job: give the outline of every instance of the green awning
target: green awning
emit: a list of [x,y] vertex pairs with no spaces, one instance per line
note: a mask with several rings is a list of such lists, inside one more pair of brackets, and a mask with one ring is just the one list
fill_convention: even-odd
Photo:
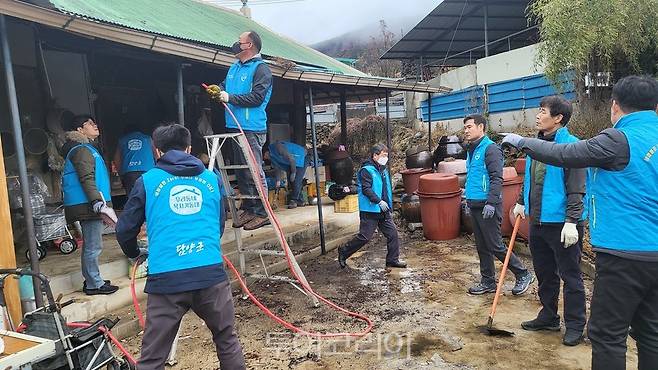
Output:
[[51,4],[61,12],[97,21],[170,37],[228,49],[238,38],[241,33],[252,29],[261,36],[263,43],[262,55],[283,58],[300,64],[316,67],[327,72],[356,76],[366,76],[362,72],[319,52],[276,33],[235,11],[191,0],[50,0]]

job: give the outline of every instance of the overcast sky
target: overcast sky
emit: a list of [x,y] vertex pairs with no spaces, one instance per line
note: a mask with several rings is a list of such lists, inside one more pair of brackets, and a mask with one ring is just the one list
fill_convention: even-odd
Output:
[[[413,26],[439,4],[442,0],[249,0],[249,5],[252,11],[252,18],[258,22],[280,33],[306,44],[316,43],[375,23],[382,19],[395,25],[395,18],[405,18],[416,17]],[[210,2],[237,10],[241,7],[238,0],[205,0]],[[400,30],[391,30],[399,34]]]

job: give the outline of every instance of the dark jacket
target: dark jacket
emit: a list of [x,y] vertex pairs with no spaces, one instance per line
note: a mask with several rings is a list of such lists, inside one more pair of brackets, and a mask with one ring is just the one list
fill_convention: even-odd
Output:
[[[489,193],[486,201],[468,200],[468,207],[479,208],[483,208],[486,203],[495,206],[502,205],[503,164],[503,156],[502,149],[497,145],[493,144],[488,146],[485,152],[485,163],[489,177]],[[484,137],[468,145],[467,149],[470,155],[472,155]]]
[[[383,200],[392,205],[392,200],[388,200],[388,193],[387,189],[391,185],[387,183],[383,183],[382,194],[382,198],[379,197],[372,189],[373,180],[371,174],[363,168],[367,165],[374,166],[382,175],[382,179],[387,166],[382,166],[370,159],[363,163],[361,168],[358,173],[361,182],[362,192],[370,201],[376,204]],[[384,213],[360,212],[360,218],[381,219],[385,218],[388,213]]]
[[[630,160],[630,148],[626,136],[620,131],[614,128],[609,128],[590,139],[568,144],[561,144],[537,139],[525,138],[519,142],[519,148],[535,159],[550,165],[572,168],[598,167],[610,171],[620,171],[626,168]],[[658,262],[658,253],[646,252],[635,252],[615,251],[607,249],[601,249],[594,247],[594,251],[612,254],[622,258],[651,262]]]
[[[220,264],[158,274],[148,276],[145,292],[152,294],[170,294],[207,288],[228,279],[222,263]],[[140,254],[136,239],[145,220],[145,212],[146,194],[143,181],[141,176],[135,183],[124,209],[119,218],[116,229],[116,237],[125,255],[131,258],[135,258]],[[201,174],[205,169],[203,163],[195,157],[182,151],[171,150],[157,161],[156,167],[176,176],[195,176]],[[223,233],[225,216],[223,210],[217,217],[220,224],[220,233]]]
[[[267,93],[271,86],[273,80],[271,71],[269,67],[266,63],[262,63],[257,67],[253,77],[251,92],[244,94],[229,94],[229,103],[242,107],[255,107],[260,106],[263,102]],[[262,59],[259,55],[245,62],[245,64],[255,61],[262,60]],[[225,80],[221,85],[223,91],[225,88]]]
[[[96,220],[101,218],[97,214],[93,212],[92,206],[95,202],[103,200],[96,184],[95,176],[96,172],[95,160],[91,152],[87,148],[81,147],[71,152],[69,157],[76,171],[84,192],[89,200],[89,204],[83,204],[65,207],[65,212],[66,218],[69,223],[77,221],[88,220]],[[91,142],[88,138],[76,131],[66,132],[66,141],[61,150],[61,154],[65,158],[74,147],[80,144],[86,144],[90,143],[98,149],[96,142]],[[111,206],[111,200],[106,200],[109,206]]]
[[[564,180],[567,197],[566,222],[573,223],[578,223],[582,217],[583,209],[583,198],[585,194],[585,185],[587,173],[587,169],[574,169],[564,168]],[[531,176],[531,189],[529,197],[530,201],[530,217],[534,224],[540,224],[544,181],[546,172],[546,164],[533,159],[531,166],[531,172],[525,176]],[[545,141],[554,142],[556,133],[545,135],[539,133],[538,138]],[[522,187],[517,203],[524,206],[524,193]]]

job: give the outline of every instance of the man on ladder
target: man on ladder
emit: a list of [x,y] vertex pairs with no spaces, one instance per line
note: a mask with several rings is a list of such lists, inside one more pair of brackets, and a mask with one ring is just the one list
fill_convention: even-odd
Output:
[[[116,228],[117,239],[124,253],[131,258],[143,258],[149,253],[149,272],[145,289],[148,294],[146,323],[141,355],[138,365],[138,370],[162,370],[175,338],[183,315],[191,308],[205,323],[212,333],[222,369],[245,369],[245,364],[241,347],[234,329],[234,309],[229,279],[223,267],[220,242],[224,221],[220,180],[214,173],[206,169],[200,160],[190,155],[191,145],[191,133],[182,125],[176,124],[157,128],[153,135],[153,140],[160,157],[155,168],[150,170],[137,180]],[[136,238],[144,221],[148,224],[149,251],[138,248]]]
[[[262,163],[262,150],[267,138],[267,116],[265,111],[272,93],[272,75],[270,69],[264,62],[260,53],[262,42],[260,36],[254,31],[241,33],[238,41],[233,44],[232,50],[238,59],[230,68],[219,94],[219,100],[227,105],[235,115],[242,126],[244,133],[259,166],[260,176],[263,182],[263,188],[267,189]],[[237,228],[244,227],[244,231],[257,229],[270,223],[268,216],[260,199],[243,199],[241,203],[241,212],[233,223],[233,227]],[[254,180],[248,169],[235,170],[240,194],[257,197],[258,193]],[[241,132],[227,110],[226,115],[226,127],[228,133],[236,133]],[[234,144],[233,151],[235,165],[242,165],[246,163],[243,157],[242,149]]]

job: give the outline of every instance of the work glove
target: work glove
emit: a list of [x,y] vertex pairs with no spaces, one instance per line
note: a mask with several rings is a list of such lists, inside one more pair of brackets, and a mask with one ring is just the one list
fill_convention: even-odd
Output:
[[506,145],[511,146],[515,148],[518,148],[520,143],[523,138],[523,137],[517,134],[511,133],[507,133],[509,134],[503,134],[505,135],[502,141],[501,145],[504,146]]
[[523,219],[525,219],[525,206],[517,203],[514,207],[513,210],[513,214],[515,218],[519,216]]
[[229,94],[225,91],[221,91],[219,94],[219,100],[224,103],[228,103],[229,101]]
[[577,243],[579,239],[579,234],[577,228],[577,224],[573,223],[566,222],[561,232],[561,241],[564,245],[564,248],[568,248],[573,245]]
[[92,208],[93,212],[99,215],[105,224],[111,226],[115,226],[118,220],[118,218],[114,210],[110,207],[103,201],[97,201],[92,204]]
[[383,200],[381,200],[378,204],[382,212],[387,212],[391,209],[390,208],[387,202]]
[[482,214],[484,219],[489,219],[493,217],[495,213],[495,207],[491,205],[487,204],[486,204],[483,209]]
[[464,209],[464,213],[466,216],[470,216],[471,214],[471,210],[469,206],[465,206]]
[[221,91],[222,91],[220,86],[213,84],[214,85],[209,85],[206,89],[206,91],[213,100],[219,100],[220,98],[219,96]]
[[139,254],[137,257],[133,258],[131,258],[131,261],[134,263],[143,263],[148,257],[148,249],[146,248],[139,248]]

